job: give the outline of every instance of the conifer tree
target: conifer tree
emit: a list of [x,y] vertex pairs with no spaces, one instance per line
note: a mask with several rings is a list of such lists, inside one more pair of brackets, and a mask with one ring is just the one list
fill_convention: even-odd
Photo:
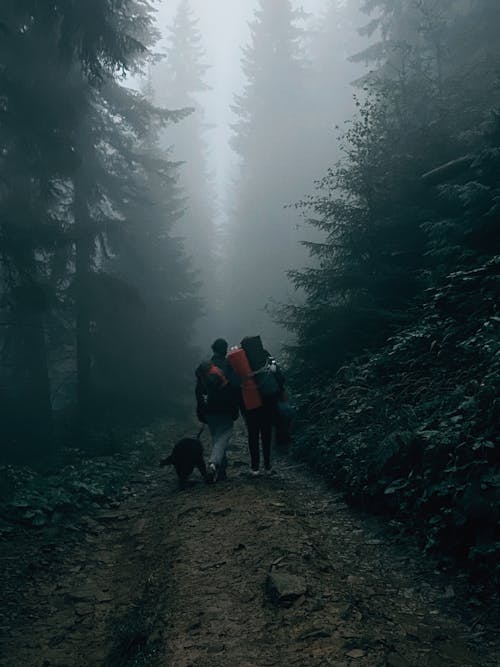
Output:
[[[167,124],[181,119],[185,114],[159,110],[142,96],[112,85],[105,96],[112,108],[121,149],[107,165],[111,177],[106,191],[107,199],[113,206],[115,221],[106,234],[107,257],[103,259],[99,281],[99,292],[94,311],[95,329],[93,347],[95,366],[97,399],[100,404],[121,414],[135,414],[150,417],[164,414],[182,405],[184,400],[184,388],[191,377],[195,357],[189,344],[195,320],[199,315],[200,305],[195,282],[181,240],[173,235],[175,224],[184,211],[182,193],[178,183],[178,167],[160,147],[158,139],[159,131]],[[127,155],[133,155],[133,163],[128,162]]]
[[[49,261],[60,246],[66,242],[64,216],[67,211],[65,185],[74,173],[78,163],[74,145],[74,131],[79,119],[83,97],[78,78],[79,57],[76,62],[64,47],[72,17],[72,8],[33,2],[5,4],[2,21],[0,89],[2,98],[0,121],[2,181],[0,201],[2,345],[2,375],[3,397],[1,426],[7,447],[14,442],[14,453],[22,455],[35,443],[43,448],[52,438],[51,389],[46,327],[47,315],[55,299],[50,280]],[[82,43],[75,38],[75,45]]]
[[422,273],[424,266],[425,235],[422,226],[430,214],[420,176],[441,157],[451,156],[450,134],[440,121],[440,106],[435,85],[437,70],[429,77],[422,72],[423,50],[413,50],[411,43],[403,41],[404,34],[410,39],[418,33],[412,22],[415,14],[388,0],[384,5],[385,10],[369,31],[381,28],[383,40],[361,53],[360,59],[373,59],[380,64],[378,72],[364,80],[369,99],[357,102],[358,115],[345,135],[341,145],[343,157],[319,184],[317,196],[303,202],[313,226],[327,234],[324,243],[308,243],[311,254],[319,260],[316,267],[291,274],[294,284],[307,292],[306,305],[289,309],[285,320],[299,332],[297,354],[328,373],[354,355],[381,344],[405,322],[411,301],[422,287]]
[[[155,229],[150,223],[142,238],[150,238],[158,250],[155,299],[150,300],[150,323],[162,318],[163,328],[157,339],[169,336],[187,352],[188,332],[197,307],[192,280],[185,267],[180,245],[168,232],[178,208],[172,165],[159,155],[146,157],[141,145],[152,124],[175,119],[175,114],[158,110],[117,83],[120,74],[137,69],[155,38],[150,5],[142,0],[126,0],[118,6],[111,0],[98,0],[90,13],[83,3],[7,2],[1,23],[0,124],[2,183],[0,190],[1,361],[0,380],[4,393],[0,423],[7,447],[22,457],[36,450],[40,457],[52,434],[52,402],[56,396],[50,380],[57,378],[57,407],[74,406],[73,386],[77,391],[80,433],[90,424],[96,407],[94,392],[103,385],[96,344],[104,328],[97,314],[111,310],[122,294],[140,302],[136,285],[124,275],[116,277],[110,267],[111,235],[122,225],[139,224],[158,200]],[[162,271],[168,287],[162,300],[159,295]],[[179,350],[171,345],[168,359],[179,359]],[[144,271],[143,293],[152,287]],[[122,357],[122,371],[127,374],[127,359]],[[112,344],[104,352],[112,357]],[[157,179],[154,188],[148,183]]]
[[310,63],[306,86],[306,93],[313,102],[312,107],[311,139],[314,143],[315,178],[320,178],[325,172],[340,156],[338,148],[338,134],[355,111],[354,100],[354,81],[363,75],[364,69],[362,65],[350,62],[350,58],[362,49],[364,40],[359,34],[359,28],[364,22],[360,12],[356,10],[356,2],[350,2],[348,6],[340,5],[337,0],[330,0],[321,15],[313,20],[309,29],[307,51]]
[[152,86],[154,93],[154,100],[158,105],[171,109],[190,109],[191,113],[180,122],[165,129],[160,135],[162,149],[171,148],[171,159],[179,162],[179,183],[185,198],[185,205],[175,229],[185,241],[186,252],[191,257],[193,268],[197,271],[209,320],[204,323],[204,329],[210,326],[211,311],[215,308],[215,257],[217,242],[216,237],[214,187],[207,159],[207,146],[205,140],[207,128],[202,100],[202,95],[210,89],[205,79],[209,68],[206,62],[198,20],[194,15],[189,0],[181,0],[171,26],[168,29],[168,43],[164,61],[160,62],[152,71]]
[[[337,167],[330,169],[314,197],[304,203],[313,224],[327,234],[326,242],[309,244],[310,251],[320,262],[316,268],[291,274],[295,284],[307,291],[306,305],[286,310],[285,322],[300,334],[296,360],[314,364],[328,374],[351,357],[379,346],[415,312],[412,308],[422,289],[430,284],[432,263],[454,255],[457,262],[462,253],[449,247],[449,240],[461,228],[453,221],[442,220],[448,204],[453,198],[455,185],[447,185],[435,192],[426,187],[421,175],[450,160],[450,172],[461,165],[460,158],[469,151],[477,150],[482,125],[499,93],[487,78],[489,104],[484,99],[485,92],[461,61],[460,36],[466,40],[466,31],[478,16],[478,5],[453,1],[438,4],[424,1],[420,3],[380,0],[364,4],[366,8],[380,12],[366,29],[368,35],[379,29],[381,38],[361,53],[358,59],[368,61],[375,69],[363,81],[370,94],[367,103],[359,102],[359,114],[343,143],[344,157]],[[492,44],[476,44],[479,52],[493,54]],[[477,66],[491,73],[488,60],[478,60]],[[459,77],[466,93],[456,90]],[[447,259],[447,269],[452,270],[453,262]],[[432,251],[428,253],[430,237]]]
[[287,294],[286,270],[302,261],[301,252],[297,258],[297,219],[292,211],[284,207],[295,199],[295,193],[309,187],[311,176],[308,145],[310,125],[308,101],[304,93],[305,65],[302,56],[302,33],[298,26],[301,14],[293,10],[290,0],[260,0],[251,27],[251,42],[243,51],[242,67],[246,82],[242,94],[236,97],[233,109],[236,116],[232,145],[240,160],[228,232],[226,285],[228,321],[226,327],[235,338],[251,331],[258,331],[277,340],[279,335],[264,310],[270,299],[283,300]]
[[[120,151],[120,133],[116,131],[108,136],[106,130],[114,125],[109,120],[114,108],[107,105],[102,95],[103,87],[120,72],[133,71],[146,53],[154,38],[150,4],[128,0],[120,13],[113,3],[103,0],[95,13],[88,17],[83,16],[79,6],[69,30],[75,29],[79,21],[89,29],[89,38],[82,44],[84,57],[83,70],[89,84],[83,79],[81,84],[86,91],[86,104],[81,121],[75,129],[75,147],[80,163],[73,179],[73,219],[75,230],[75,260],[74,293],[76,333],[77,395],[79,434],[85,439],[86,426],[91,419],[94,389],[92,379],[92,350],[91,331],[93,327],[92,311],[95,292],[92,288],[98,255],[98,243],[102,241],[107,215],[105,160],[107,150]],[[102,39],[94,42],[96,27],[93,21],[100,21],[99,29],[103,31]],[[74,48],[69,42],[65,48]]]

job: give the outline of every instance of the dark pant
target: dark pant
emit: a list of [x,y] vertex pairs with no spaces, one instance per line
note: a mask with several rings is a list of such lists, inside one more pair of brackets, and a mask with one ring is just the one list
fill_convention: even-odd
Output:
[[259,441],[261,441],[265,468],[270,468],[271,441],[274,416],[273,410],[268,406],[264,406],[247,412],[245,416],[248,432],[248,442],[251,461],[251,468],[258,471],[260,460],[260,450]]

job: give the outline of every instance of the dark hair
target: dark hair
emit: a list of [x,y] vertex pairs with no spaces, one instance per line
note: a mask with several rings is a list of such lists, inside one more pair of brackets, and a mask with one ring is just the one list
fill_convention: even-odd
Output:
[[228,349],[228,344],[226,340],[221,338],[217,338],[214,342],[211,347],[214,353],[225,357],[227,353]]

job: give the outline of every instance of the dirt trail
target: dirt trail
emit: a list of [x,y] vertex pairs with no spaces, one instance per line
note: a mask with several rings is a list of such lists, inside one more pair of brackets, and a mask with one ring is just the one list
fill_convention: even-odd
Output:
[[230,481],[208,487],[197,481],[185,492],[178,492],[172,470],[144,472],[133,480],[128,498],[111,510],[101,511],[66,533],[66,546],[42,533],[27,544],[14,540],[3,551],[3,604],[0,621],[3,638],[0,665],[7,667],[124,667],[144,665],[151,667],[254,667],[296,665],[306,667],[363,665],[369,667],[499,667],[500,659],[498,639],[487,632],[480,614],[468,626],[459,619],[461,582],[451,582],[433,571],[432,565],[406,540],[396,539],[390,525],[358,516],[306,469],[285,460],[278,462],[278,477],[251,479],[245,476],[247,459],[242,437],[230,455]]

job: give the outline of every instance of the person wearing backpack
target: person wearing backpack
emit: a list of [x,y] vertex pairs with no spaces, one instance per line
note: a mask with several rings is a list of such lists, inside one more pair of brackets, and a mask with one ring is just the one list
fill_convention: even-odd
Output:
[[259,408],[248,410],[244,413],[248,434],[248,441],[251,463],[250,472],[251,476],[258,476],[260,472],[260,443],[262,447],[262,455],[264,466],[264,474],[269,475],[274,473],[271,462],[271,447],[273,428],[277,425],[279,396],[284,392],[284,377],[276,361],[267,350],[263,350],[267,358],[265,369],[255,374],[260,391],[263,405]]
[[240,401],[240,381],[226,359],[228,344],[224,339],[218,338],[212,345],[213,356],[209,362],[204,362],[197,367],[196,374],[197,382],[195,391],[197,403],[197,416],[200,421],[207,424],[210,432],[212,443],[212,450],[208,461],[206,480],[210,483],[227,478],[227,458],[226,451],[233,433],[233,422],[238,418]]
[[250,456],[250,476],[257,477],[260,473],[260,451],[262,445],[262,455],[265,474],[272,474],[271,457],[271,445],[273,429],[277,422],[278,403],[283,393],[284,387],[284,377],[278,365],[267,350],[263,348],[260,336],[244,337],[241,343],[241,347],[231,351],[230,360],[242,379],[243,408],[242,412],[246,423],[248,435],[248,445]]

